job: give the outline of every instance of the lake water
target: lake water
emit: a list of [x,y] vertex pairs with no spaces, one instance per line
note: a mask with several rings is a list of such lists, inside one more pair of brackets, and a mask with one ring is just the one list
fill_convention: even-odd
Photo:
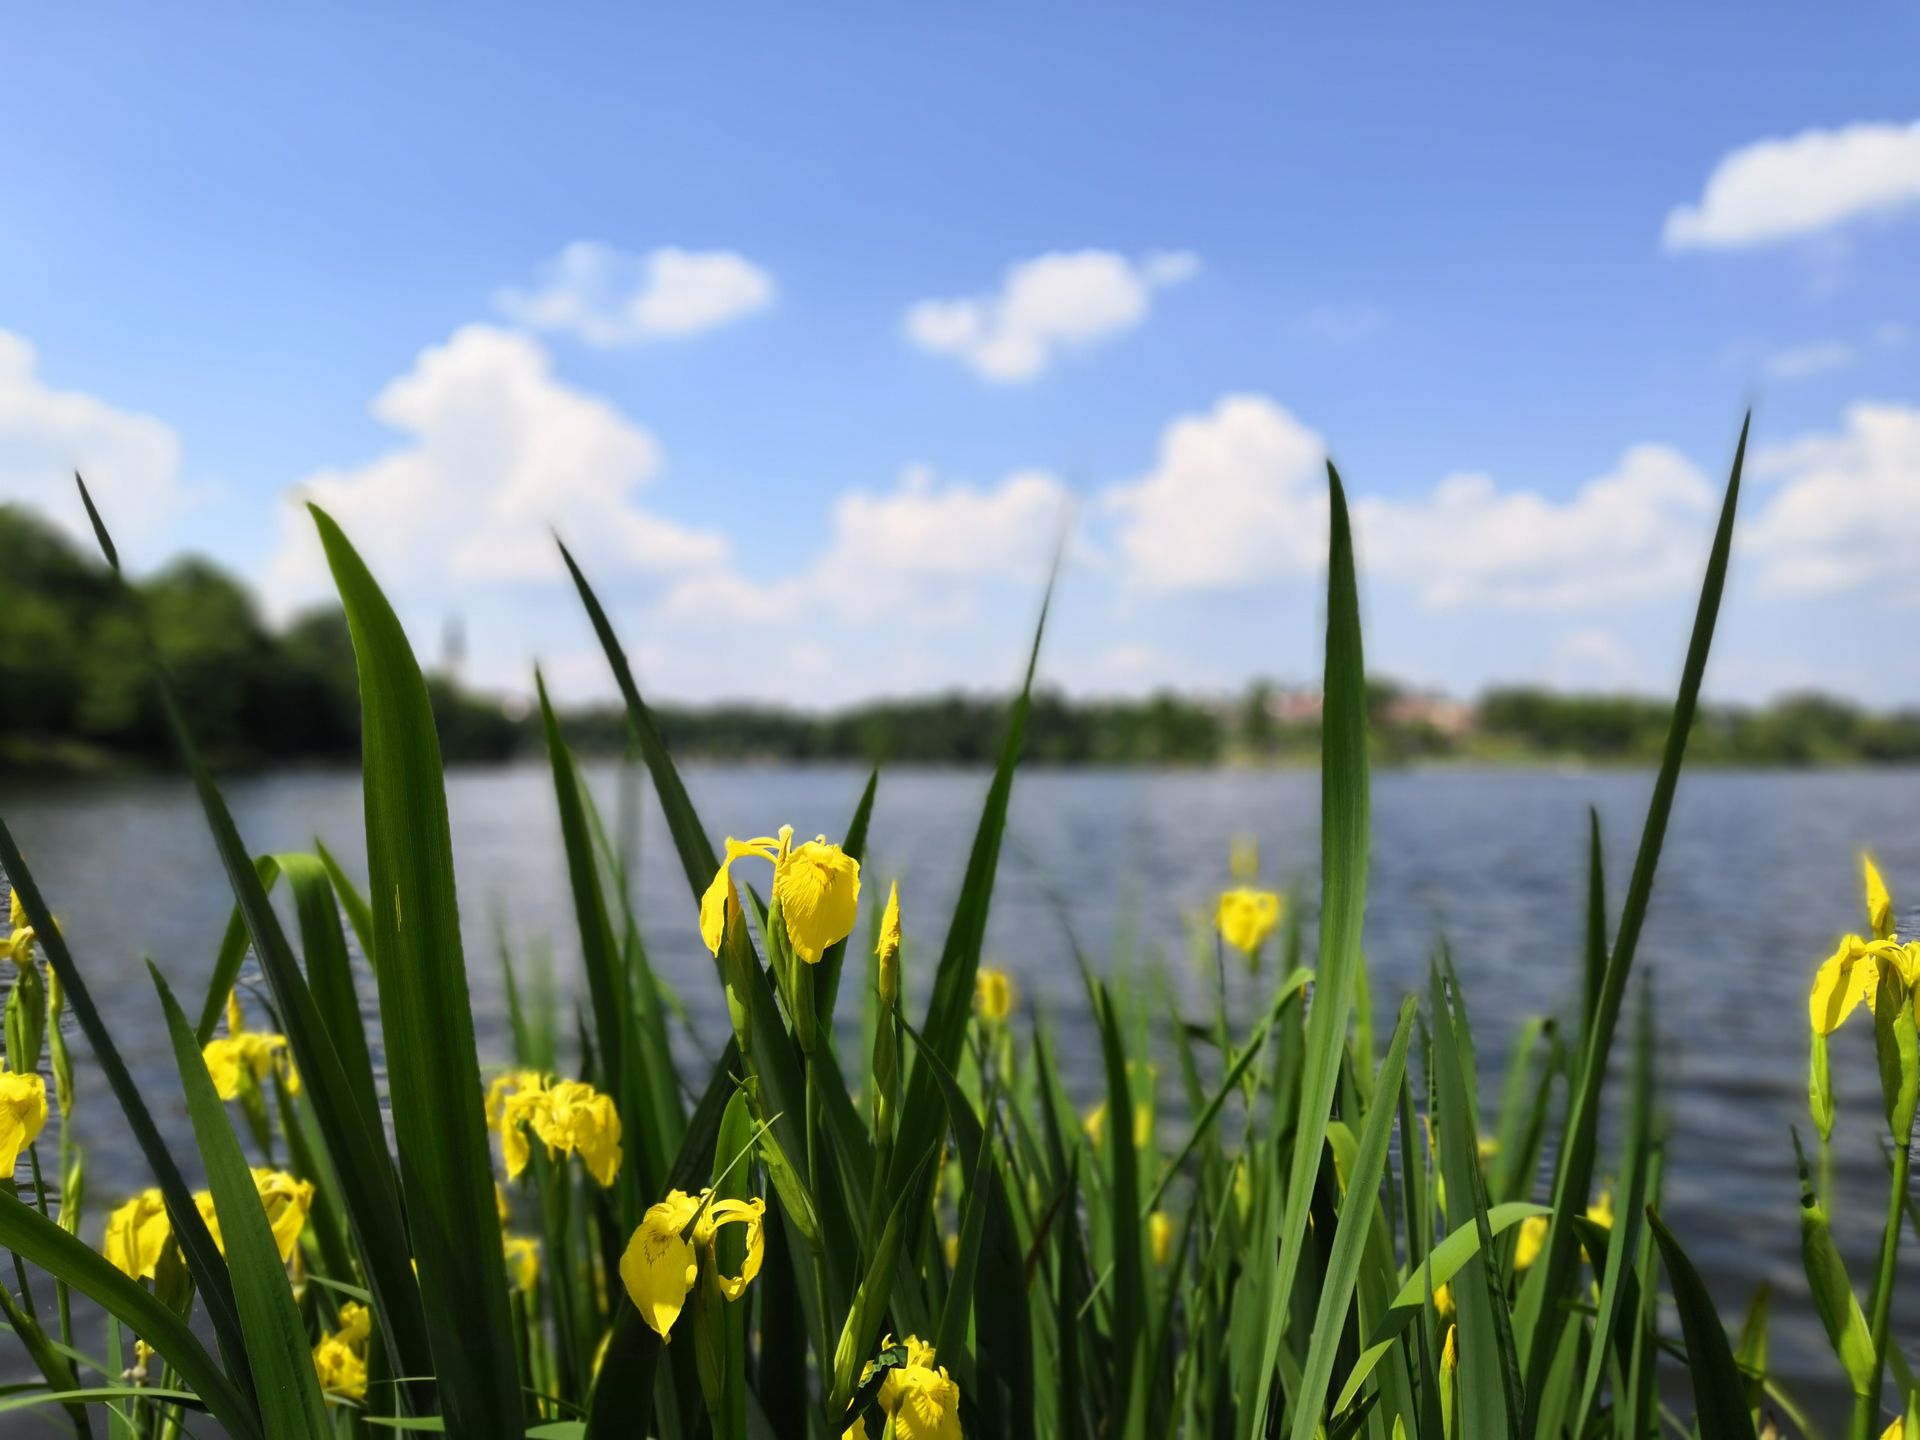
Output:
[[[1806,1133],[1807,985],[1838,933],[1864,927],[1857,850],[1871,847],[1893,888],[1903,934],[1920,928],[1920,770],[1791,774],[1693,773],[1683,780],[1636,971],[1656,986],[1671,1140],[1665,1211],[1734,1324],[1761,1279],[1773,1282],[1776,1366],[1821,1411],[1834,1414],[1844,1395],[1801,1276],[1790,1124]],[[1507,1036],[1528,1015],[1567,1011],[1580,968],[1587,806],[1599,809],[1616,913],[1652,786],[1649,773],[1438,770],[1376,774],[1366,947],[1379,1014],[1424,980],[1435,936],[1447,936],[1463,979],[1490,1097]],[[1063,1059],[1082,1096],[1092,1094],[1083,994],[1049,894],[1062,896],[1082,947],[1104,964],[1121,942],[1166,953],[1186,976],[1184,923],[1223,883],[1229,836],[1257,835],[1267,876],[1315,893],[1318,801],[1315,773],[1034,771],[1019,778],[991,918],[988,953],[1060,1021]],[[59,915],[109,1024],[171,1139],[190,1155],[189,1128],[142,957],[151,954],[184,997],[201,995],[231,901],[188,786],[157,778],[0,788],[0,807]],[[564,987],[574,974],[573,922],[549,774],[531,766],[454,771],[448,785],[466,945],[484,1061],[505,1055],[495,935],[500,922],[519,948],[550,941]],[[907,770],[883,775],[873,821],[865,898],[877,904],[887,877],[900,877],[910,946],[909,990],[922,995],[942,933],[928,933],[956,896],[987,776],[970,771]],[[843,833],[865,776],[835,768],[690,768],[685,777],[700,814],[720,833]],[[1864,1296],[1886,1196],[1879,1095],[1867,1027],[1851,1025],[1837,1037],[1839,1241]],[[237,779],[226,788],[242,834],[253,851],[308,848],[317,835],[365,877],[357,776],[317,772]],[[726,1022],[683,875],[649,793],[640,829],[639,910],[654,963],[685,998],[700,1030],[723,1038]],[[141,1165],[81,1044],[77,1128],[90,1153],[89,1240],[109,1206],[142,1181]],[[1920,1337],[1920,1245],[1908,1242],[1896,1339]],[[590,778],[611,818],[618,777],[602,766]]]

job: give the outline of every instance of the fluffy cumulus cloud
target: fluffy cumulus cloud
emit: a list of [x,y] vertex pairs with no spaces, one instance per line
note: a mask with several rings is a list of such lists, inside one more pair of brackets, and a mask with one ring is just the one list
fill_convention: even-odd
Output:
[[1283,407],[1257,394],[1223,397],[1210,412],[1177,418],[1162,434],[1155,468],[1143,477],[1110,488],[1101,506],[1113,529],[1113,543],[1127,580],[1137,589],[1155,592],[1221,590],[1316,573],[1323,560],[1326,524],[1324,441]]
[[187,499],[181,477],[181,442],[174,429],[155,417],[122,409],[89,393],[56,388],[41,378],[35,347],[24,337],[0,330],[0,501],[21,501],[55,517],[91,550],[94,539],[72,479],[76,471],[82,474],[113,527],[120,548],[134,558],[162,552],[163,531]]
[[987,487],[960,480],[943,481],[928,466],[908,466],[894,486],[880,492],[857,489],[843,493],[832,505],[829,537],[816,557],[797,571],[753,578],[725,567],[687,576],[672,588],[665,605],[674,618],[726,623],[772,623],[828,604],[839,617],[860,620],[883,616],[920,622],[952,622],[969,616],[977,586],[1002,579],[1030,583],[1041,577],[1071,515],[1071,499],[1063,482],[1041,470],[1018,471]]
[[1147,317],[1156,291],[1191,278],[1198,270],[1198,258],[1186,252],[1152,254],[1138,261],[1111,251],[1090,249],[1072,252],[1053,252],[1016,263],[1008,269],[997,292],[967,297],[923,300],[910,307],[904,320],[908,340],[926,351],[956,358],[987,380],[1006,383],[1029,381],[1041,375],[1061,352],[1088,346],[1138,325]]
[[1810,435],[1758,454],[1752,467],[1764,499],[1741,537],[1743,553],[1757,563],[1759,585],[1774,593],[1794,596],[1871,587],[1897,602],[1920,602],[1920,574],[1914,562],[1920,555],[1920,408],[1901,404],[1863,403],[1850,408],[1838,433]]
[[509,318],[535,329],[568,333],[594,346],[612,347],[691,336],[738,321],[771,305],[777,291],[771,275],[748,259],[732,251],[692,251],[668,246],[637,255],[594,240],[571,243],[539,270],[533,289],[504,289],[495,296],[497,308]]
[[1562,609],[1636,601],[1678,591],[1697,581],[1705,529],[1716,501],[1716,489],[1688,459],[1665,445],[1632,446],[1609,473],[1588,481],[1564,501],[1524,489],[1503,489],[1487,474],[1445,476],[1426,496],[1409,500],[1373,498],[1355,504],[1355,521],[1361,558],[1381,581],[1412,587],[1431,607],[1483,604],[1528,609]]
[[[640,508],[635,496],[661,470],[661,450],[651,434],[605,401],[556,379],[543,347],[525,336],[483,325],[469,325],[419,354],[410,370],[387,384],[371,405],[374,418],[405,436],[393,450],[356,466],[318,471],[296,486],[296,498],[317,502],[338,520],[382,578],[400,584],[550,580],[562,573],[551,534],[556,528],[581,556],[627,574],[670,575],[722,562],[727,550],[720,536],[680,525]],[[284,543],[268,574],[275,600],[302,597],[323,586],[323,568],[307,517],[289,506]]]
[[1810,129],[1790,137],[1761,140],[1730,152],[1714,168],[1698,202],[1674,207],[1666,219],[1663,237],[1667,249],[1743,247],[1814,233],[1859,217],[1920,203],[1920,120],[1910,124],[1860,123],[1833,129]]

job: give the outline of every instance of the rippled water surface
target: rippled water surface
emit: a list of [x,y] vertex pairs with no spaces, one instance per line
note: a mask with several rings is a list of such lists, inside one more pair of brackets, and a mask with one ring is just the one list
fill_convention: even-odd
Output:
[[[1788,1126],[1806,1125],[1807,983],[1837,934],[1864,925],[1856,850],[1870,845],[1892,884],[1904,934],[1920,928],[1920,771],[1793,774],[1694,773],[1683,780],[1636,972],[1655,985],[1671,1143],[1665,1211],[1732,1318],[1761,1279],[1774,1285],[1776,1364],[1831,1414],[1834,1366],[1806,1297],[1798,1253],[1797,1192]],[[1566,1010],[1577,971],[1584,898],[1586,807],[1600,811],[1616,914],[1652,781],[1640,772],[1444,771],[1377,774],[1366,945],[1379,1010],[1423,979],[1436,935],[1449,939],[1468,995],[1483,1072],[1502,1063],[1505,1038],[1525,1016]],[[1183,923],[1221,883],[1229,835],[1257,834],[1267,874],[1312,895],[1317,861],[1317,776],[1308,773],[1032,771],[1019,779],[990,925],[989,952],[1061,1023],[1064,1060],[1088,1091],[1084,1003],[1050,893],[1061,896],[1080,944],[1102,964],[1119,952],[1165,952],[1186,975]],[[151,954],[186,997],[203,989],[231,901],[188,788],[155,778],[0,790],[0,806],[64,923],[106,1018],[172,1141],[190,1154],[190,1132],[141,957]],[[564,986],[571,983],[576,943],[550,780],[543,767],[455,771],[448,789],[469,965],[484,1060],[503,1058],[497,926],[520,948],[550,942]],[[883,776],[873,823],[868,882],[900,876],[909,932],[927,958],[909,975],[923,986],[940,937],[915,928],[945,914],[956,894],[987,777],[979,772],[903,771]],[[758,834],[790,821],[802,835],[843,832],[864,776],[838,769],[693,768],[686,777],[697,807],[715,830]],[[1838,1236],[1864,1294],[1887,1185],[1869,1030],[1851,1025],[1834,1045],[1841,1103]],[[364,876],[357,776],[307,773],[236,780],[227,789],[242,834],[254,851],[309,847],[316,834]],[[688,890],[658,812],[646,804],[640,832],[639,911],[656,967],[678,988],[707,1036],[726,1028]],[[90,1240],[108,1206],[141,1181],[140,1162],[80,1044],[78,1127],[90,1154]],[[1920,1337],[1920,1264],[1908,1263],[1898,1337]],[[591,774],[609,817],[618,809],[612,769]]]

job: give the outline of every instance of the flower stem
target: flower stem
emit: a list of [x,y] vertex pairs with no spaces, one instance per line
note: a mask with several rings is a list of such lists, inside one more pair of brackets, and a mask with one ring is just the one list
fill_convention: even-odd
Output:
[[1852,1431],[1861,1440],[1870,1440],[1878,1424],[1881,1391],[1889,1340],[1891,1304],[1899,1243],[1910,1177],[1912,1128],[1910,1124],[1906,1136],[1896,1136],[1891,1193],[1872,1300],[1871,1333],[1873,1344],[1873,1364],[1866,1395],[1857,1396]]

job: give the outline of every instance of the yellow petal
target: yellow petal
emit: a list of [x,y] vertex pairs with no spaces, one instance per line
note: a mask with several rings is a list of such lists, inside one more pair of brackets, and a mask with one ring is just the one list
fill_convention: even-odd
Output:
[[1149,1235],[1154,1264],[1159,1267],[1164,1267],[1170,1257],[1174,1238],[1175,1227],[1172,1219],[1165,1211],[1154,1210],[1149,1217]]
[[1282,912],[1282,903],[1278,893],[1242,887],[1222,893],[1216,908],[1216,925],[1225,942],[1249,955],[1253,955],[1278,923]]
[[1824,1035],[1833,1033],[1863,1000],[1872,1005],[1878,982],[1877,964],[1867,946],[1858,936],[1844,936],[1834,953],[1819,967],[1809,1000],[1810,1021],[1815,1032]]
[[650,1207],[631,1237],[620,1262],[620,1273],[626,1290],[648,1325],[666,1341],[698,1274],[694,1248],[680,1233],[696,1212],[700,1202],[682,1190],[672,1190],[667,1199]]
[[153,1278],[161,1255],[171,1236],[171,1227],[160,1189],[149,1187],[110,1213],[101,1249],[106,1259],[132,1279]]
[[1011,1017],[1016,1004],[1016,989],[1010,975],[1004,970],[990,966],[981,966],[977,972],[974,1009],[981,1018],[994,1024],[1003,1024]]
[[37,1073],[0,1072],[0,1180],[13,1180],[20,1152],[36,1139],[45,1125],[48,1115],[45,1083]]
[[726,1199],[712,1201],[701,1228],[709,1243],[722,1226],[739,1223],[747,1225],[746,1248],[740,1275],[732,1277],[718,1274],[717,1279],[723,1293],[729,1301],[737,1301],[760,1270],[764,1253],[764,1223],[765,1205],[762,1199],[754,1198],[750,1200]]
[[1871,931],[1876,939],[1889,939],[1893,937],[1891,896],[1872,858],[1863,852],[1862,857],[1864,876],[1866,905]]
[[776,870],[773,889],[795,954],[808,963],[818,963],[826,949],[850,934],[856,920],[859,889],[859,863],[839,847],[817,839],[794,848],[783,856]]
[[1535,1262],[1544,1247],[1549,1221],[1543,1216],[1530,1216],[1522,1222],[1515,1250],[1514,1267],[1516,1273],[1525,1271]]

